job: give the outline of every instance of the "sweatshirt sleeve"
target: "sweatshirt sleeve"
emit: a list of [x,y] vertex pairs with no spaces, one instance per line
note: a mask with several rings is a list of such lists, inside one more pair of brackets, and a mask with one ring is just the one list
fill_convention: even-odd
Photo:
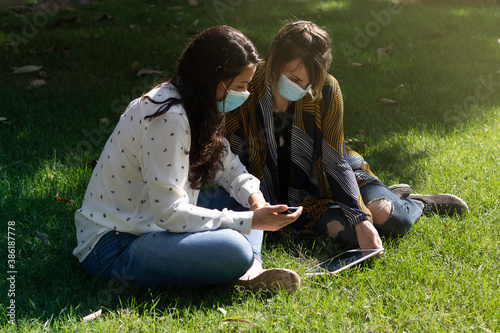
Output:
[[[186,190],[189,186],[188,182],[189,154],[191,136],[189,124],[186,116],[180,106],[173,106],[164,116],[145,121],[145,132],[143,138],[142,158],[143,170],[155,222],[159,227],[170,232],[196,232],[224,228],[230,228],[246,234],[250,233],[253,217],[253,211],[238,212],[225,209],[221,211],[197,207]],[[251,185],[236,176],[235,179],[227,178],[234,194],[241,200],[249,193]],[[242,169],[235,167],[237,163],[226,156],[224,163],[230,168],[235,166],[233,176]]]
[[224,168],[216,174],[216,178],[215,180],[217,184],[223,186],[225,190],[243,206],[248,208],[250,207],[248,200],[251,194],[256,193],[262,194],[260,190],[260,182],[257,178],[250,174],[242,163],[237,155],[232,152],[229,146],[229,142],[224,138],[227,149],[227,153],[224,157],[223,162]]
[[344,141],[343,124],[343,103],[342,94],[338,82],[332,77],[328,76],[328,84],[325,84],[322,92],[325,107],[323,115],[323,142],[322,146],[323,154],[323,161],[325,168],[327,178],[334,197],[340,206],[351,226],[365,220],[372,220],[371,214],[363,202],[355,175],[349,163]]

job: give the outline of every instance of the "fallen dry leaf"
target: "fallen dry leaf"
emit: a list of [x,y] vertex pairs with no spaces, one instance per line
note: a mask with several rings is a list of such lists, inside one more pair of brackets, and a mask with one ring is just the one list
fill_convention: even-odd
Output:
[[394,88],[395,91],[400,91],[403,87],[404,89],[404,84],[401,84]]
[[357,132],[357,134],[361,134],[367,136],[369,135],[369,132],[363,129],[358,129]]
[[349,139],[345,142],[347,146],[357,151],[363,149],[367,146],[366,142],[359,140],[355,138],[350,138],[352,139]]
[[70,199],[62,197],[59,197],[59,193],[57,190],[55,198],[57,202],[65,202],[72,203],[72,201]]
[[3,124],[10,125],[12,120],[8,118],[2,117],[0,117],[0,124]]
[[444,36],[440,33],[436,33],[427,35],[425,36],[430,39],[436,39],[441,38]]
[[28,66],[23,66],[15,69],[13,73],[16,74],[22,74],[35,72],[40,70],[44,66],[26,65]]
[[357,67],[364,66],[364,64],[362,63],[353,62],[352,64],[351,62],[351,66]]
[[393,50],[391,43],[387,43],[389,44],[384,48],[378,48],[377,50],[377,54],[380,56],[384,56],[389,54],[389,52]]
[[398,103],[397,101],[389,99],[383,98],[382,97],[379,101],[380,103],[389,105],[393,105]]
[[131,67],[135,69],[139,67],[140,66],[139,62],[135,61],[134,61],[131,66]]
[[87,169],[88,168],[90,168],[94,169],[97,164],[97,160],[92,160],[92,161],[86,164]]
[[195,26],[197,26],[200,21],[201,20],[197,19],[190,25]]
[[39,87],[44,86],[47,84],[45,80],[41,79],[37,79],[32,81],[31,81],[28,87],[26,88],[31,89]]
[[110,122],[111,121],[107,118],[101,118],[100,117],[99,122],[105,125],[108,125]]
[[54,46],[47,48],[43,50],[43,53],[49,53],[53,52],[57,50],[57,46]]
[[41,241],[46,244],[50,245],[50,241],[48,239],[47,235],[43,233],[38,231],[34,231],[34,235]]
[[99,310],[95,312],[82,318],[82,321],[86,322],[97,318],[101,316],[102,314],[102,310]]
[[138,71],[137,76],[148,75],[159,75],[163,74],[163,71],[152,70],[146,69],[142,69]]

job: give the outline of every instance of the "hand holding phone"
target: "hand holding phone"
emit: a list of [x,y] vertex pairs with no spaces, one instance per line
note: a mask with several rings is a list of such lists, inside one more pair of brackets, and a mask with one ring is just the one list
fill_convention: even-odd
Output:
[[289,206],[287,210],[280,213],[283,214],[289,214],[293,213],[299,209],[299,207]]
[[[302,207],[289,207],[285,205],[272,205],[266,206],[255,209],[253,217],[252,225],[252,229],[271,231],[276,231],[297,220],[300,215],[302,211]],[[293,208],[294,212],[287,210],[289,208]]]

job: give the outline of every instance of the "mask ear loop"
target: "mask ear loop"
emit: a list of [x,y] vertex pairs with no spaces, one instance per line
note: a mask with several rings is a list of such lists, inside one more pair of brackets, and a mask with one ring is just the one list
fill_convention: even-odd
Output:
[[[223,81],[224,80],[220,80],[220,81],[222,84],[225,90],[226,94],[224,97],[224,101],[225,99],[229,93],[229,90],[225,85]],[[234,80],[234,77],[231,82],[231,85]]]
[[226,61],[223,65],[216,67],[216,74],[217,72],[219,82],[221,82],[225,90],[225,95],[222,101],[223,103],[223,108],[225,108],[225,100],[229,92],[222,79],[221,78],[221,71],[225,70],[225,65],[227,64],[228,60],[226,57]]
[[[221,71],[223,70],[223,66],[217,66],[215,70],[217,75],[217,78],[218,82],[222,83],[223,87],[224,87],[225,91],[226,92],[224,98],[223,96],[222,103],[224,109],[225,107],[225,99],[227,95],[227,89],[224,84],[222,80],[221,79]],[[217,91],[217,86],[216,89]],[[218,84],[217,85],[218,87]]]

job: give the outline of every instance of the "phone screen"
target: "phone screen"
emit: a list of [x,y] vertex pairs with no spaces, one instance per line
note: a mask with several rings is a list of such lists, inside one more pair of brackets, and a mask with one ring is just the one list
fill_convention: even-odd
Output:
[[321,263],[316,266],[307,269],[305,273],[308,275],[333,274],[337,273],[341,271],[359,263],[383,251],[383,249],[358,249],[354,250],[350,250],[342,253]]
[[287,210],[283,212],[279,213],[282,214],[291,214],[295,212],[295,211],[299,209],[299,207],[295,207],[289,206]]

